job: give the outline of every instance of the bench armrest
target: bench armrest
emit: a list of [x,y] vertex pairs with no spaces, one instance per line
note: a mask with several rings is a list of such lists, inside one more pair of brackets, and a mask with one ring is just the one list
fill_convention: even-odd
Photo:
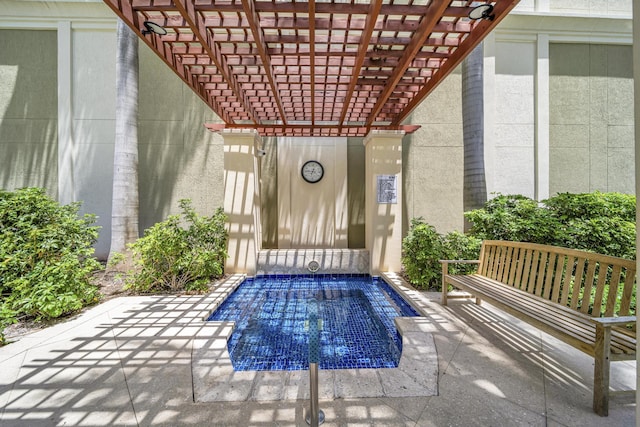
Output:
[[448,290],[448,286],[446,278],[448,276],[448,272],[449,264],[480,264],[480,260],[439,260],[442,266],[442,278],[441,276],[442,284],[442,299],[441,301],[443,305],[447,306]]
[[626,325],[630,323],[636,323],[636,316],[621,316],[619,317],[592,317],[591,320],[592,321],[603,326],[603,327],[622,326]]

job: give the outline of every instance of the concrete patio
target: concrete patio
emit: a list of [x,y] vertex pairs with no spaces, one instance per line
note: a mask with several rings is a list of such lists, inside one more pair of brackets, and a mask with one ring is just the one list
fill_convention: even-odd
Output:
[[[78,426],[151,425],[304,426],[308,400],[268,401],[249,398],[245,401],[195,403],[194,356],[217,327],[202,322],[202,316],[214,303],[215,295],[203,296],[169,296],[123,297],[107,301],[68,321],[23,337],[0,349],[0,426]],[[470,301],[455,301],[445,308],[439,304],[440,294],[411,291],[411,298],[420,304],[426,316],[421,322],[421,330],[431,334],[437,351],[438,395],[425,397],[334,398],[321,400],[320,405],[326,416],[325,426],[631,426],[635,424],[635,403],[632,397],[616,397],[611,400],[609,417],[601,418],[591,411],[593,368],[592,358],[487,305],[477,306]],[[613,365],[611,385],[616,390],[635,388],[636,362],[621,362]],[[254,390],[267,384],[254,382]]]

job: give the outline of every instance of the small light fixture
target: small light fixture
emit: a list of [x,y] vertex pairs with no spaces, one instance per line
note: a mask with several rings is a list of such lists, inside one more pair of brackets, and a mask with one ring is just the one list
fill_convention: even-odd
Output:
[[384,50],[382,48],[380,45],[374,45],[372,52],[375,54],[370,57],[371,62],[377,63],[382,61],[382,57],[377,55]]
[[167,34],[167,30],[161,26],[151,21],[144,21],[143,25],[146,29],[142,30],[142,34],[145,35],[153,33],[161,36]]
[[492,14],[494,7],[490,4],[484,4],[474,7],[469,13],[468,17],[473,20],[484,19],[492,21],[494,19],[495,15]]

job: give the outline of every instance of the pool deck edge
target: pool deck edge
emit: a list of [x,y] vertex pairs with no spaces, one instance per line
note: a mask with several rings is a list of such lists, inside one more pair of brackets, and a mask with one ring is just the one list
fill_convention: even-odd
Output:
[[[403,350],[398,368],[320,370],[320,395],[321,399],[376,397],[422,397],[438,395],[438,360],[434,340],[430,332],[424,329],[424,317],[399,317],[394,322],[402,337]],[[199,340],[192,353],[192,370],[194,381],[194,401],[199,402],[265,401],[309,399],[309,384],[308,371],[234,371],[226,345],[227,340],[233,329],[233,322],[208,322],[213,335],[208,340]],[[423,316],[427,313],[421,299],[411,295],[412,289],[397,273],[385,272],[380,276],[397,291]],[[206,319],[245,279],[245,275],[234,275],[222,282],[210,296],[212,305],[202,318]]]

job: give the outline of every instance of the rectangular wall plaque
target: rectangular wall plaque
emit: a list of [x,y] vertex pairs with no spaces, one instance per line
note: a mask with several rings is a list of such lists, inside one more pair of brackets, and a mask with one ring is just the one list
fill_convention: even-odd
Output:
[[397,204],[397,175],[377,175],[377,200],[378,204]]

